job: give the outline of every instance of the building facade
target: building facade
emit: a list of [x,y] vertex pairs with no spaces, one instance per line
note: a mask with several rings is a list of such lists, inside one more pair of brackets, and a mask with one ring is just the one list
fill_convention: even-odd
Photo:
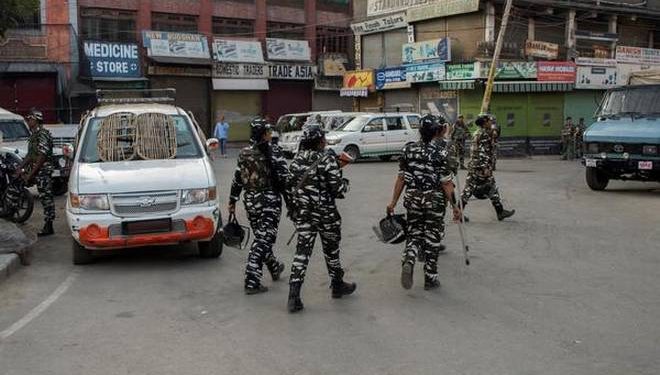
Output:
[[[630,72],[660,66],[660,22],[660,1],[623,1],[593,2],[534,1],[516,0],[514,5],[498,66],[490,111],[495,115],[502,130],[501,152],[512,154],[537,154],[558,152],[560,132],[566,117],[583,118],[589,125],[604,90],[625,84]],[[480,113],[484,88],[502,17],[504,1],[457,0],[445,1],[436,0],[394,1],[366,0],[354,3],[354,20],[351,26],[355,34],[354,55],[357,72],[347,72],[341,94],[354,98],[354,109],[388,111],[409,108],[422,112],[440,113],[452,122],[460,112],[470,121]]]

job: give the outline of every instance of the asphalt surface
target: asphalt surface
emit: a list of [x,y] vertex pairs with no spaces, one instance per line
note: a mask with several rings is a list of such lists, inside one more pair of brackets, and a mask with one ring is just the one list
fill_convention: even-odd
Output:
[[[473,265],[464,267],[457,226],[447,225],[447,252],[439,258],[441,290],[424,292],[421,268],[417,265],[413,289],[406,291],[400,287],[400,246],[382,245],[370,229],[380,218],[390,197],[396,162],[360,162],[346,169],[353,189],[339,207],[344,219],[342,260],[348,279],[358,282],[357,294],[340,300],[330,300],[327,275],[318,246],[311,261],[303,294],[306,311],[292,316],[286,311],[287,283],[265,281],[271,292],[251,297],[243,295],[243,269],[247,251],[227,248],[219,260],[196,259],[194,246],[147,249],[109,256],[90,266],[74,267],[70,261],[70,244],[63,219],[57,223],[58,234],[33,246],[33,262],[0,284],[0,344],[0,375],[81,374],[560,374],[657,374],[660,368],[660,291],[660,184],[613,182],[607,192],[592,192],[585,186],[582,167],[575,163],[548,159],[500,160],[496,177],[506,204],[518,211],[509,221],[498,222],[488,201],[471,201],[468,211],[472,222],[467,227]],[[235,158],[215,160],[222,199],[226,202]],[[283,218],[276,254],[290,266],[294,248],[285,245],[294,228]],[[30,223],[38,227],[41,218],[39,205]],[[56,203],[61,210],[65,202],[60,198]]]

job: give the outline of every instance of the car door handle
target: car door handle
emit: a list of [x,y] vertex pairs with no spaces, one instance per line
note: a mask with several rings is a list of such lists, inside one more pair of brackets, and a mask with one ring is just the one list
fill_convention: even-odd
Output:
[[404,132],[404,135],[408,135],[409,133],[408,132]]
[[381,136],[384,137],[386,135],[383,133],[381,133]]

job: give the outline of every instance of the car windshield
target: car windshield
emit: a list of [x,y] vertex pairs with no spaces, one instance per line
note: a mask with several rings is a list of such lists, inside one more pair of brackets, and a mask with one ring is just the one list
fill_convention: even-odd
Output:
[[[176,130],[177,150],[175,159],[189,159],[203,157],[199,145],[193,132],[189,122],[184,116],[176,115],[170,116],[174,121]],[[84,163],[96,163],[101,161],[98,155],[97,142],[97,136],[102,123],[103,117],[98,117],[90,120],[87,126],[87,130],[83,141],[80,156],[80,161]]]
[[337,131],[348,132],[356,132],[361,131],[363,127],[372,117],[366,116],[358,116],[353,119],[345,123],[344,125],[337,129]]
[[348,122],[355,118],[355,116],[348,116],[345,115],[341,116],[330,116],[323,118],[323,122],[326,130],[335,130],[341,127],[347,123]]
[[28,129],[24,122],[20,120],[0,120],[0,132],[4,141],[13,141],[25,139],[29,138],[30,134]]
[[620,90],[615,90],[608,93],[602,104],[599,112],[599,116],[604,117],[609,117],[632,116],[643,117],[652,115],[656,116],[660,116],[660,86],[650,86],[646,87],[632,87]]

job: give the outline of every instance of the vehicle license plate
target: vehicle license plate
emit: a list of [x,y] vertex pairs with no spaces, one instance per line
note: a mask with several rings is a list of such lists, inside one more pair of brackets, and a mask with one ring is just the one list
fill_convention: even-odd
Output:
[[638,164],[638,169],[641,170],[652,170],[653,168],[653,162],[651,161],[639,161]]
[[152,233],[163,233],[170,232],[172,226],[171,219],[167,219],[149,220],[142,221],[124,222],[122,224],[122,231],[124,235],[132,235]]
[[586,167],[597,167],[597,161],[594,159],[586,159],[585,162]]
[[52,174],[52,177],[60,177],[61,175],[61,174],[60,170],[54,170]]

